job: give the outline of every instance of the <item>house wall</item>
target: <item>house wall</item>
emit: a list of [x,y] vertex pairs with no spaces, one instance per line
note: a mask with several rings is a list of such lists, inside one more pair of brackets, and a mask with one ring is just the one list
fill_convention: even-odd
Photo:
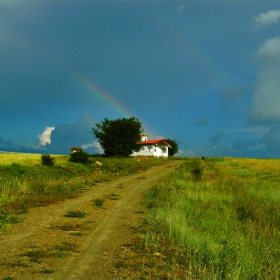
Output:
[[154,156],[154,147],[149,145],[147,146],[143,146],[139,152],[133,152],[132,156]]
[[157,146],[156,147],[155,155],[159,157],[168,157],[168,146],[164,145],[160,145],[160,144]]
[[134,156],[145,156],[162,157],[168,157],[168,146],[162,145],[154,146],[156,145],[144,145],[140,151],[139,152],[135,152],[131,155]]

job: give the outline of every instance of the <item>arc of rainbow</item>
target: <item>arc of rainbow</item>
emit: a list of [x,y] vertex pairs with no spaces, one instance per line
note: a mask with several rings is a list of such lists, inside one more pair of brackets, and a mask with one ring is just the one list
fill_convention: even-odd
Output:
[[74,76],[76,81],[90,92],[112,107],[122,115],[122,116],[127,117],[131,117],[134,115],[118,101],[94,83],[79,73],[75,72],[74,72],[73,76]]
[[[127,118],[131,117],[135,115],[131,112],[115,99],[105,91],[101,89],[101,88],[81,74],[77,72],[72,71],[73,73],[72,75],[78,83],[88,90],[88,91],[96,96],[106,103],[123,116]],[[154,135],[156,134],[152,132],[151,128],[147,125],[142,123],[145,131],[149,136]]]
[[[33,44],[32,47],[26,39],[22,38],[24,44],[28,50],[32,49],[40,58],[45,60],[45,62],[62,70],[68,77],[72,78],[79,84],[88,90],[88,91],[96,96],[106,103],[115,110],[125,117],[131,117],[134,115],[124,106],[120,102],[115,99],[109,94],[103,90],[97,85],[76,71],[70,69],[66,66],[61,63],[58,63],[58,60],[54,59],[49,56],[44,52]],[[156,135],[150,127],[146,124],[142,124],[146,134],[152,135]]]

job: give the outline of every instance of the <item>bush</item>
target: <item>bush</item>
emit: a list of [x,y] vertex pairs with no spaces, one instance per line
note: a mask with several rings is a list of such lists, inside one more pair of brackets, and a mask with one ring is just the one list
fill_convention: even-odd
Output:
[[50,156],[49,154],[42,154],[41,156],[42,164],[45,165],[50,166],[54,166],[55,162],[55,158]]
[[84,164],[88,163],[89,159],[89,154],[85,152],[81,151],[77,151],[79,152],[75,152],[70,155],[70,159],[69,160],[70,162],[79,163],[84,163]]
[[196,160],[193,160],[190,171],[192,179],[195,182],[197,182],[201,180],[203,173],[203,167],[201,163],[198,159],[194,159]]

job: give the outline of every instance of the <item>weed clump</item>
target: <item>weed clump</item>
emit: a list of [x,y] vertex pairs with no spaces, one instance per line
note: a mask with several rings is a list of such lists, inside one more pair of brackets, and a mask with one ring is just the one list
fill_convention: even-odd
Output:
[[73,218],[84,218],[86,215],[86,213],[81,211],[69,211],[63,216]]
[[75,243],[63,242],[59,245],[55,246],[55,249],[61,251],[75,251],[75,250],[77,246]]
[[102,207],[103,203],[104,203],[104,199],[94,199],[93,201],[95,206],[98,207]]
[[74,231],[82,228],[82,225],[80,224],[68,223],[66,223],[62,225],[56,225],[52,227],[53,229],[65,231]]
[[55,158],[50,156],[49,154],[42,154],[41,157],[42,164],[48,166],[54,166],[55,162]]
[[55,272],[55,270],[53,269],[45,269],[40,271],[42,272],[40,273],[46,274],[50,274]]

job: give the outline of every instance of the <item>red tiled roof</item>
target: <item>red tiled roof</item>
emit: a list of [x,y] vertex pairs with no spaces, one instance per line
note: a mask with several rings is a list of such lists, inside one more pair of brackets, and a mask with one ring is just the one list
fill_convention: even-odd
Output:
[[169,146],[171,145],[164,139],[155,139],[153,140],[148,140],[140,142],[137,142],[137,144],[142,145],[149,145],[153,144],[164,143],[168,145]]

